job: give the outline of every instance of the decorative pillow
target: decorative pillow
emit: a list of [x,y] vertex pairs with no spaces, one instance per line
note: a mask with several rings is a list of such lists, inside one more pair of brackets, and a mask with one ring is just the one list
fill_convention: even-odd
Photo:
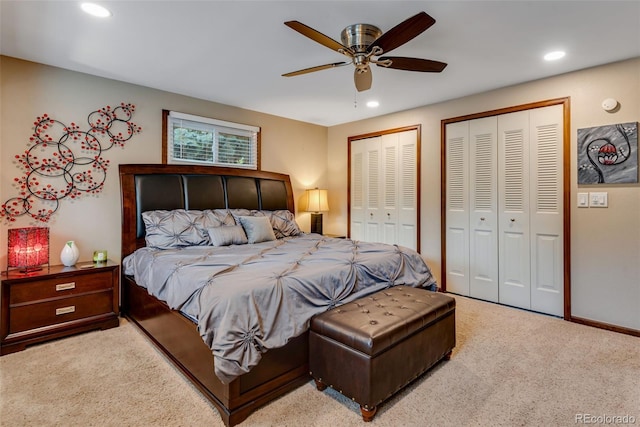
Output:
[[250,244],[273,240],[277,239],[276,238],[270,223],[269,218],[261,216],[238,216],[237,218],[244,229],[247,237]]
[[231,214],[229,210],[225,209],[208,209],[202,211],[201,215],[198,219],[197,224],[205,231],[205,235],[208,229],[216,227],[232,226],[236,225],[234,218]]
[[207,229],[207,230],[212,246],[223,246],[245,244],[249,242],[242,226],[238,225],[234,225],[232,226],[228,226],[216,227]]
[[240,220],[239,219],[240,216],[264,216],[258,210],[240,209],[230,209],[229,212],[231,213],[235,220],[236,224],[240,224]]
[[148,211],[142,213],[142,217],[145,224],[146,234],[145,238],[147,246],[163,249],[186,246],[200,245],[204,245],[208,243],[208,239],[202,233],[200,228],[197,224],[197,219],[201,215],[201,211],[187,211],[183,209],[178,209],[169,211],[165,210]]
[[278,210],[274,211],[262,211],[265,215],[269,216],[272,227],[277,238],[293,236],[298,236],[302,233],[296,221],[293,213],[287,210]]
[[238,216],[246,216],[259,217],[263,216],[268,217],[275,235],[277,239],[290,236],[298,236],[302,233],[296,221],[293,213],[287,210],[276,210],[274,211],[260,210],[234,209],[230,211],[238,223]]

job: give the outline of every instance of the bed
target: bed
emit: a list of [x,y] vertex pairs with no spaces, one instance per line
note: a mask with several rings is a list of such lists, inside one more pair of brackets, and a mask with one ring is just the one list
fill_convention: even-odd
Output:
[[[378,248],[344,239],[331,239],[272,226],[278,238],[252,244],[211,247],[216,237],[209,228],[211,242],[190,246],[146,247],[154,235],[153,220],[158,212],[184,215],[205,212],[218,215],[219,225],[229,232],[241,219],[251,242],[252,236],[244,221],[250,216],[276,212],[294,212],[294,198],[289,176],[270,172],[200,166],[165,165],[119,165],[122,202],[122,313],[141,329],[167,357],[219,411],[224,422],[228,426],[240,423],[257,408],[308,381],[308,320],[312,315],[394,284],[378,271],[385,261]],[[365,268],[369,284],[333,292],[334,279],[327,280],[329,288],[316,288],[316,282],[297,268],[305,264],[314,265],[316,270],[339,272],[336,277],[348,276],[354,264],[339,253],[353,254],[356,250],[371,261]],[[394,247],[403,266],[397,283],[435,288],[435,281],[419,255],[403,248]],[[259,276],[274,276],[278,286],[268,284],[251,292],[251,304],[243,305],[247,298],[239,290]],[[262,308],[262,300],[271,298],[271,288],[277,289],[278,309]],[[218,289],[233,294],[231,302],[219,303]],[[234,327],[245,323],[260,326],[249,331],[233,331]],[[263,268],[276,263],[281,272],[263,273]],[[296,286],[312,288],[312,297],[304,296]],[[164,283],[177,282],[179,291],[167,291]],[[219,331],[229,332],[232,341],[219,341],[225,334]],[[287,336],[283,338],[280,327],[289,324]],[[224,212],[234,212],[233,220],[223,216]],[[211,298],[217,302],[211,307],[204,303]],[[147,268],[149,260],[161,268]],[[219,314],[231,312],[232,320]],[[257,339],[254,332],[264,331]]]

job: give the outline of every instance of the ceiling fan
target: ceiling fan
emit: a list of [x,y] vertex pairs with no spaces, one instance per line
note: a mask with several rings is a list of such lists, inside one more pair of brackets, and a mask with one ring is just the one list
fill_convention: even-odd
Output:
[[381,56],[413,39],[435,23],[435,19],[423,11],[397,25],[385,33],[375,26],[370,24],[356,24],[348,26],[341,32],[341,43],[298,21],[288,21],[284,24],[305,36],[317,42],[350,58],[350,62],[338,62],[308,68],[283,74],[286,77],[290,77],[351,64],[355,64],[354,79],[357,91],[365,91],[371,88],[372,82],[372,73],[369,64],[373,64],[387,68],[423,72],[441,72],[448,64],[437,61],[417,58]]

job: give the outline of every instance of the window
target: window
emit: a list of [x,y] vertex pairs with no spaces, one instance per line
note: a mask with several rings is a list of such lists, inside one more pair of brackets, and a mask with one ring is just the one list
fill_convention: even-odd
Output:
[[173,164],[195,164],[254,169],[259,169],[259,127],[240,124],[171,111],[163,110],[163,127],[166,131],[163,146],[163,162]]

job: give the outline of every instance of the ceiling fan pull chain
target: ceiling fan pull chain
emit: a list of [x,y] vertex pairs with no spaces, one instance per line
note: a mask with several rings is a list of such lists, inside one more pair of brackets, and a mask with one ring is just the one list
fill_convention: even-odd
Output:
[[356,89],[354,92],[354,109],[357,109],[357,93],[358,93]]

